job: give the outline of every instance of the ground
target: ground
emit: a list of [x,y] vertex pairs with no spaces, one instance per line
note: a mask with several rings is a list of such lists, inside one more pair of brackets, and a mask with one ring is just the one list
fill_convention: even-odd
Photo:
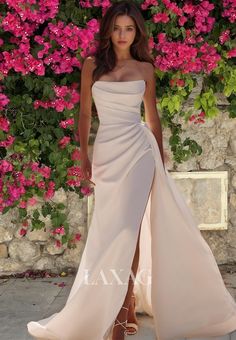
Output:
[[[74,279],[73,274],[65,277],[58,277],[38,278],[34,279],[25,277],[19,278],[10,277],[0,278],[0,340],[29,340],[33,338],[28,335],[26,325],[28,321],[41,319],[56,312],[62,308],[68,295]],[[155,340],[153,319],[143,314],[137,314],[141,327],[137,335],[131,336],[125,338],[132,340]],[[236,265],[232,266],[219,266],[225,283],[232,296],[236,299]]]

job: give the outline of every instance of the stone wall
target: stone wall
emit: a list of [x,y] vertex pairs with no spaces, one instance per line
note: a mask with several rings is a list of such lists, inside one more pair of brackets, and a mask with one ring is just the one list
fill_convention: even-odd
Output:
[[[221,113],[217,118],[208,121],[204,124],[200,125],[189,124],[185,125],[186,130],[183,134],[184,137],[190,136],[202,146],[203,150],[202,154],[183,163],[178,165],[173,163],[170,152],[168,148],[169,131],[165,130],[164,135],[164,140],[165,148],[170,158],[166,165],[169,170],[181,171],[227,171],[229,180],[228,189],[228,226],[227,230],[214,230],[208,231],[204,230],[200,231],[211,248],[216,258],[218,264],[236,263],[236,119],[229,118],[224,101],[219,98],[219,104],[221,108]],[[207,203],[205,207],[207,210]]]
[[[85,245],[88,230],[87,225],[87,198],[81,199],[74,193],[70,192],[66,193],[62,190],[59,190],[53,199],[57,203],[61,202],[65,204],[71,229],[81,233],[83,238],[77,243],[77,247],[73,249],[56,248],[52,242],[47,231],[37,231],[29,232],[25,237],[19,236],[19,229],[22,227],[17,224],[17,210],[12,210],[6,214],[0,216],[0,275],[22,272],[28,269],[39,270],[43,270],[47,269],[57,273],[70,267],[77,268]],[[218,102],[221,107],[221,113],[216,119],[208,121],[202,125],[186,124],[186,130],[183,135],[193,137],[203,148],[203,153],[199,156],[179,165],[173,163],[168,146],[169,130],[164,130],[164,141],[165,149],[170,158],[167,163],[167,169],[177,171],[227,171],[229,176],[228,199],[228,228],[225,230],[201,231],[203,236],[210,246],[216,258],[218,264],[234,263],[236,258],[236,119],[230,119],[225,109],[224,102]],[[49,225],[49,221],[45,220],[47,229]],[[16,222],[11,222],[12,218],[15,218]]]
[[[7,213],[0,216],[0,275],[24,272],[29,269],[36,270],[49,270],[55,273],[58,273],[69,268],[76,268],[80,260],[84,247],[87,236],[87,198],[79,199],[78,195],[72,192],[65,193],[63,189],[58,190],[52,200],[57,203],[63,203],[66,207],[66,211],[71,230],[80,233],[82,237],[80,241],[76,243],[76,248],[71,249],[67,249],[63,246],[59,248],[55,246],[55,242],[50,239],[50,235],[48,231],[50,224],[48,219],[41,216],[46,225],[46,231],[42,230],[36,230],[29,232],[24,236],[20,236],[19,231],[22,227],[17,221],[17,209],[11,210]],[[31,208],[31,210],[41,207],[39,203]],[[31,213],[29,208],[28,213]],[[17,222],[12,222],[13,219]]]

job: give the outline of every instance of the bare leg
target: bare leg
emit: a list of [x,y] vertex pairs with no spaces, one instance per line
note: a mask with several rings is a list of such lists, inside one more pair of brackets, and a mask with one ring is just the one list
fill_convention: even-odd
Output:
[[[133,293],[133,289],[134,285],[133,278],[135,278],[137,273],[138,266],[139,260],[139,244],[140,232],[139,230],[139,234],[132,266],[133,277],[130,275],[127,293],[122,307],[130,308],[128,312],[125,308],[121,308],[117,316],[117,318],[120,322],[124,322],[129,316],[129,321],[132,322],[137,322],[135,315],[133,306],[131,303],[132,301],[131,296]],[[118,325],[114,328],[113,333],[112,340],[123,340],[124,338],[124,333],[125,329],[122,326]]]

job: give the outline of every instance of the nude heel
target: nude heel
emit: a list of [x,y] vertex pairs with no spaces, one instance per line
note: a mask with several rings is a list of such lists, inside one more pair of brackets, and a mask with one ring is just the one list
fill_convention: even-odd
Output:
[[[135,330],[129,330],[127,329],[126,331],[126,335],[133,335],[137,333],[139,326],[138,328],[138,324],[129,322],[128,323],[127,321],[126,328],[132,328]],[[134,310],[135,308],[135,296],[133,293],[131,297],[132,298],[134,299]]]
[[[115,322],[113,328],[118,325],[122,326],[125,330],[124,333],[126,335],[127,335],[126,330],[126,326],[123,325],[125,324],[126,325],[127,324],[127,320],[126,320],[122,322],[120,322],[116,317]],[[128,312],[128,308],[123,306],[120,308],[126,309]]]

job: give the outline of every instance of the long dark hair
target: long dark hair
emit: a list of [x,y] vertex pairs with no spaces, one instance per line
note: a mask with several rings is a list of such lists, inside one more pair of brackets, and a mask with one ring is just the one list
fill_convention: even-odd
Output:
[[119,15],[127,15],[131,17],[134,21],[136,25],[136,35],[134,40],[130,48],[131,56],[135,59],[139,61],[143,61],[150,62],[153,66],[153,59],[149,51],[148,40],[144,19],[140,10],[134,2],[130,1],[121,1],[115,3],[107,10],[100,23],[100,29],[98,35],[98,46],[94,54],[96,67],[93,72],[93,81],[98,80],[102,75],[112,71],[116,64],[116,55],[114,51],[112,42],[110,37],[112,33],[116,17]]

